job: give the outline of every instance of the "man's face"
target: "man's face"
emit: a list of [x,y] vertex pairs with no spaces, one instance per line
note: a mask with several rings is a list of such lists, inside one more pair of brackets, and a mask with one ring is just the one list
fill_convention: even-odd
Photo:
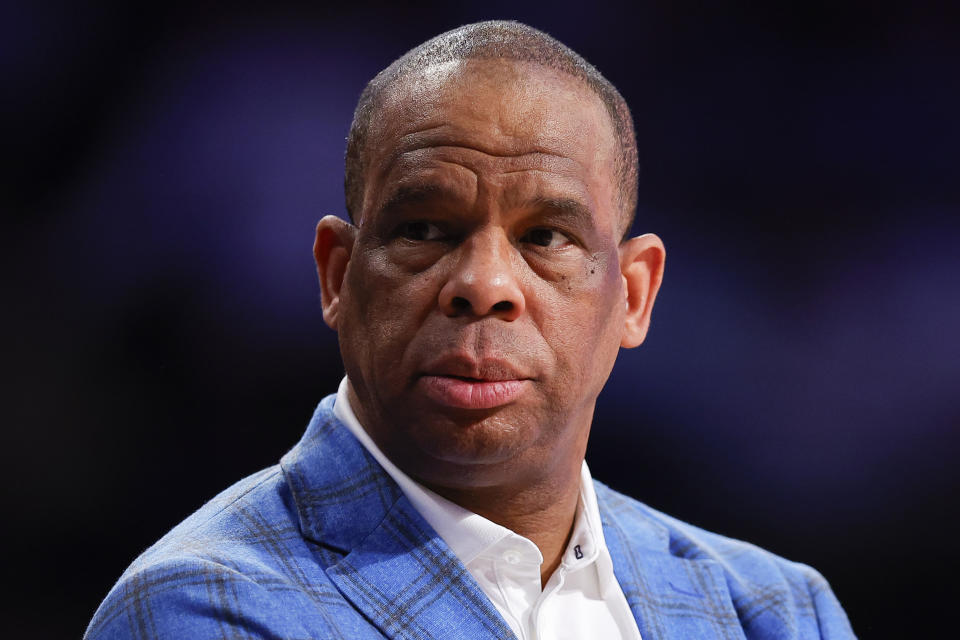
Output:
[[365,192],[357,233],[343,280],[337,328],[357,416],[383,451],[404,471],[433,487],[462,488],[544,481],[577,468],[584,453],[595,400],[610,373],[621,342],[626,295],[619,263],[620,213],[617,208],[612,125],[599,97],[575,80],[534,64],[499,61],[470,61],[433,67],[424,74],[398,81],[375,117],[368,138]]

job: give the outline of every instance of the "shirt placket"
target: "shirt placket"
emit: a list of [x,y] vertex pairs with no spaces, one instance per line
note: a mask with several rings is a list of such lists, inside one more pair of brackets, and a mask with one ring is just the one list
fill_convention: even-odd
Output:
[[516,628],[520,630],[520,640],[532,640],[537,637],[531,623],[532,619],[531,615],[536,603],[541,598],[539,556],[535,557],[531,550],[521,550],[515,541],[510,541],[497,551],[493,559],[496,580],[508,613],[514,618]]

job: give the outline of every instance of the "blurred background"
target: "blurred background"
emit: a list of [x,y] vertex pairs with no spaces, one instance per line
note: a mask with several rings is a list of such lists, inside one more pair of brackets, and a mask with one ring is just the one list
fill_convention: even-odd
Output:
[[334,334],[323,325],[311,251],[314,224],[325,213],[344,215],[341,160],[353,106],[366,81],[407,49],[448,28],[480,19],[513,17],[551,33],[586,57],[620,88],[635,113],[642,167],[636,232],[656,231],[669,247],[666,276],[646,345],[623,353],[598,407],[588,460],[597,478],[677,517],[813,565],[826,575],[863,638],[943,637],[956,600],[960,431],[960,86],[960,21],[950,2],[735,2],[716,7],[687,2],[599,3],[431,2],[412,7],[363,0],[329,5],[279,0],[266,5],[183,2],[20,3],[0,9],[3,153],[0,199],[3,215],[3,370],[4,628],[7,636],[38,638],[77,638],[115,579],[138,553],[221,489],[280,458],[299,438],[316,402],[335,389],[343,371]]

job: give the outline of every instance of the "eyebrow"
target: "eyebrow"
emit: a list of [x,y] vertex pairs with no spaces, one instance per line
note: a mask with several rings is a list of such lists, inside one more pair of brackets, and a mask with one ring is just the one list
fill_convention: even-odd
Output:
[[453,190],[438,184],[429,183],[427,184],[402,185],[392,192],[381,207],[381,211],[390,211],[427,202],[434,202],[440,200],[458,200],[462,197]]
[[[594,212],[579,200],[571,197],[560,197],[538,196],[521,203],[518,208],[536,212],[564,221],[577,228],[588,229],[594,226]],[[389,195],[380,209],[384,212],[398,211],[406,207],[412,207],[417,205],[442,201],[451,201],[456,202],[462,200],[462,194],[451,188],[435,183],[401,185]]]
[[558,198],[539,196],[526,203],[526,207],[546,212],[566,220],[575,225],[586,228],[593,226],[595,217],[591,209],[577,199],[564,197]]

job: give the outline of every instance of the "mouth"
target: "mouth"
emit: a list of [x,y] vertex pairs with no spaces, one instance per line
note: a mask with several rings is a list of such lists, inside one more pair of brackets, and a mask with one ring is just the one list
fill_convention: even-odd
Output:
[[450,375],[424,375],[419,378],[418,383],[429,398],[438,404],[453,408],[478,410],[491,409],[508,404],[518,399],[530,383],[530,379],[512,379],[492,380]]
[[494,359],[477,360],[461,357],[441,358],[441,359],[428,366],[417,382],[427,397],[437,404],[451,408],[479,410],[491,409],[505,405],[515,401],[525,392],[531,383],[531,378],[505,361]]

